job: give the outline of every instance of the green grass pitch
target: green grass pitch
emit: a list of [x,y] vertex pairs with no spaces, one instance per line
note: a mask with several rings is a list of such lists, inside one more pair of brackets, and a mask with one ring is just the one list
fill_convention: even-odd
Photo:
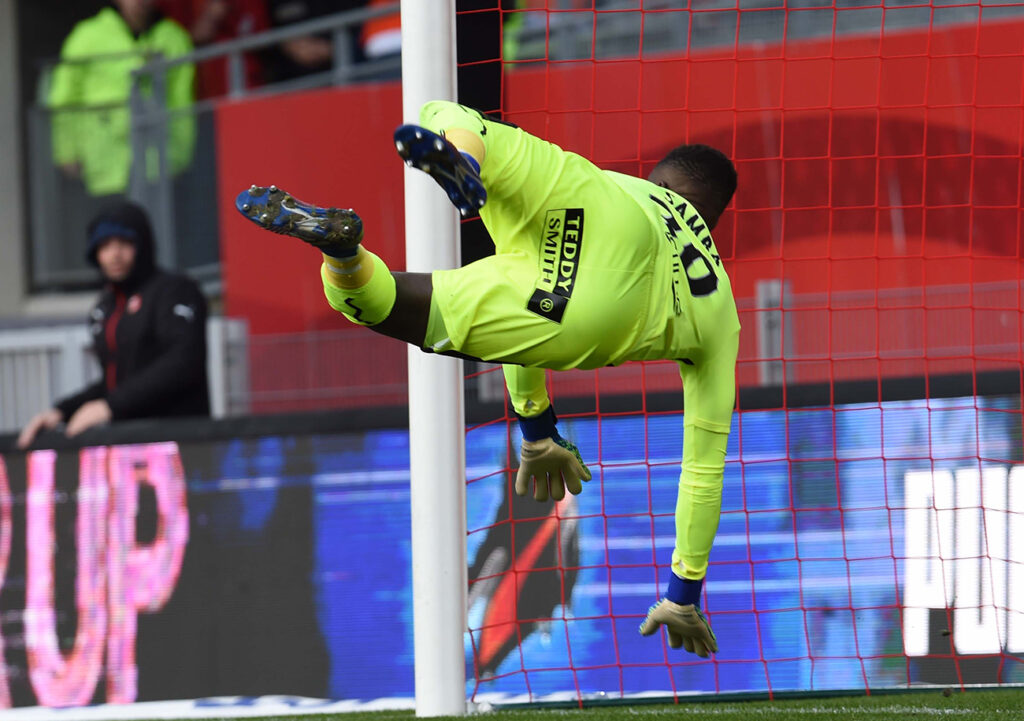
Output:
[[[704,700],[682,702],[678,704],[602,704],[581,709],[525,708],[507,709],[461,717],[485,721],[627,721],[643,717],[658,718],[678,718],[687,721],[710,719],[717,721],[745,721],[767,719],[806,721],[848,719],[859,721],[884,721],[900,719],[953,719],[959,721],[1024,719],[1024,689],[972,689],[950,692],[937,689],[922,692],[890,693],[870,696],[842,697],[820,697],[796,699],[716,702]],[[415,715],[410,711],[356,712],[339,715],[314,715],[259,717],[265,721],[413,721]]]

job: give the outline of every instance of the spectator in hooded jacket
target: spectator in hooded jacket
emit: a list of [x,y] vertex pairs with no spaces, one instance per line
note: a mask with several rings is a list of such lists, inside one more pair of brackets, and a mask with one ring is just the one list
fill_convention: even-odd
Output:
[[87,260],[98,268],[106,284],[89,317],[89,329],[103,377],[81,391],[56,403],[53,408],[37,414],[23,429],[17,442],[20,449],[31,445],[40,431],[66,423],[66,434],[72,437],[93,426],[129,419],[177,416],[209,416],[206,362],[206,301],[195,282],[181,275],[165,272],[156,266],[151,225],[144,210],[132,202],[119,202],[100,212],[88,226]]

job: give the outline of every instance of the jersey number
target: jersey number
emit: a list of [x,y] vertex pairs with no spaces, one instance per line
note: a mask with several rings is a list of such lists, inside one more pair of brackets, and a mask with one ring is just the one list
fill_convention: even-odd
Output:
[[[691,296],[698,297],[709,295],[717,290],[718,279],[710,262],[694,245],[687,243],[679,255],[683,266],[683,272],[686,276]],[[689,275],[689,267],[698,259],[703,262],[707,269],[708,273],[702,277],[694,278]]]

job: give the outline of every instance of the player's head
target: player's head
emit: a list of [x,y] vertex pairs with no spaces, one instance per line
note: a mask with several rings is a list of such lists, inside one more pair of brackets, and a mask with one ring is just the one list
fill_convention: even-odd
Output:
[[648,179],[681,195],[694,205],[709,228],[713,229],[730,201],[737,187],[737,174],[734,166],[727,156],[719,150],[703,144],[687,144],[675,148],[655,166]]
[[154,252],[151,225],[143,208],[131,202],[116,202],[102,209],[89,224],[88,233],[87,261],[99,268],[105,280],[118,285],[142,280],[153,272],[154,264]]

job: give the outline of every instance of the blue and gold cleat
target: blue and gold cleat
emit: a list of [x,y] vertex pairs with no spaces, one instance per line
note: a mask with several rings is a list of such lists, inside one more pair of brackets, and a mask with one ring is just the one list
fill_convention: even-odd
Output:
[[317,207],[301,201],[273,185],[267,187],[254,185],[238,194],[235,206],[246,218],[269,231],[298,238],[318,248],[329,255],[347,255],[357,247],[363,236],[363,222],[352,209],[327,208]]
[[444,190],[451,201],[464,217],[477,211],[486,204],[487,194],[481,181],[478,167],[445,138],[425,128],[415,125],[402,125],[394,132],[394,140],[397,151],[407,164],[429,174]]

